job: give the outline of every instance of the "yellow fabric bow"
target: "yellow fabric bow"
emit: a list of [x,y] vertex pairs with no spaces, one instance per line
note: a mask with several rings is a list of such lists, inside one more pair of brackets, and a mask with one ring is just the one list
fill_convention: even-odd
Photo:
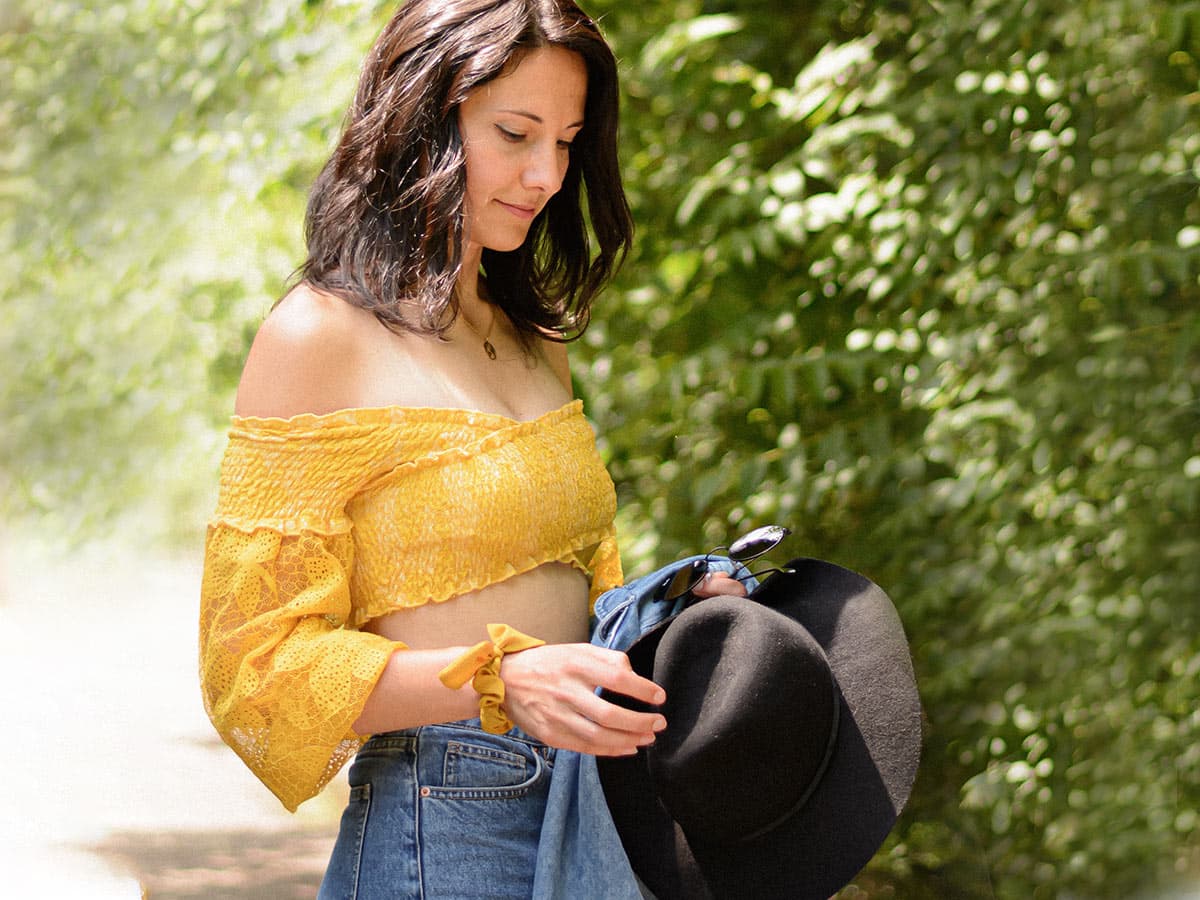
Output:
[[515,727],[502,708],[506,689],[499,673],[502,658],[507,653],[514,653],[544,645],[545,641],[524,634],[505,624],[487,624],[490,641],[481,641],[439,672],[439,681],[453,690],[460,689],[470,679],[474,689],[480,696],[480,717],[483,730],[495,734],[504,733]]

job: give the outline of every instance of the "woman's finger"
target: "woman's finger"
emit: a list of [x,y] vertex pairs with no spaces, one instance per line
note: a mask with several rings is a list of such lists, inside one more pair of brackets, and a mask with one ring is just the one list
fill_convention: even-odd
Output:
[[634,672],[626,654],[620,651],[580,644],[576,645],[559,645],[568,649],[569,661],[562,675],[586,685],[589,691],[593,691],[598,687],[624,695],[652,706],[662,705],[666,698],[665,691],[653,681]]
[[697,597],[706,598],[721,595],[747,596],[745,585],[725,572],[711,572],[691,590]]
[[608,729],[583,716],[575,716],[570,721],[562,723],[562,740],[572,749],[598,756],[617,756],[635,753],[639,747],[653,743],[655,736],[653,732],[635,733]]
[[667,724],[663,715],[656,712],[640,712],[622,707],[589,692],[578,699],[577,711],[589,720],[601,727],[610,730],[639,735],[654,734],[664,729]]

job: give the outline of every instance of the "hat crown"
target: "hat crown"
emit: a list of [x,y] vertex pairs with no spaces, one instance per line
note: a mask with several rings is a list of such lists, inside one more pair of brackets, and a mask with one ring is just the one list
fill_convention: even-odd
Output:
[[836,732],[839,706],[837,685],[823,648],[800,623],[761,604],[735,597],[716,597],[685,610],[664,636],[655,658],[654,680],[664,687],[668,699],[662,710],[669,725],[647,752],[647,763],[661,801],[691,841],[707,843],[743,842],[772,830],[801,808],[825,771]]

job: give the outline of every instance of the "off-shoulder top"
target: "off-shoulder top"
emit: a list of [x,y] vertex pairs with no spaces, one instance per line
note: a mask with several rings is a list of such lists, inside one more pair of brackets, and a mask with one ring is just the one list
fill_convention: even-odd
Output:
[[573,564],[591,576],[591,601],[622,579],[614,528],[615,494],[579,400],[529,421],[458,409],[388,407],[277,419],[234,417],[222,466],[218,504],[207,531],[200,623],[201,680],[206,708],[218,732],[290,811],[320,790],[364,741],[352,728],[391,654],[404,645],[358,629],[365,621],[398,609],[449,600],[549,562]]

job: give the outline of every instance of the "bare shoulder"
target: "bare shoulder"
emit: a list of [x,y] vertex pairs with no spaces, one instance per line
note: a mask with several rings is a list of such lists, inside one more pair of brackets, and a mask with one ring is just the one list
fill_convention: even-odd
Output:
[[544,355],[552,370],[563,384],[569,394],[573,395],[573,389],[569,364],[567,344],[555,338],[559,335],[544,336],[541,342]]
[[238,389],[236,413],[241,416],[276,417],[285,418],[304,413],[320,414],[354,405],[363,334],[370,314],[337,297],[302,283],[288,293],[271,311],[260,327],[249,352]]

